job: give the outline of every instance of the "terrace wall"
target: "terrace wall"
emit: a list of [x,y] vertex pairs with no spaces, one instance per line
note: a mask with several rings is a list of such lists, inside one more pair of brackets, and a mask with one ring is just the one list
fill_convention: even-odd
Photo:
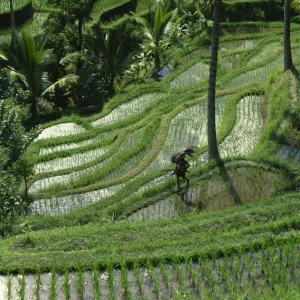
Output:
[[[15,20],[16,26],[21,26],[31,18],[33,17],[34,12],[32,4],[32,2],[27,3],[25,6],[18,10],[15,10]],[[10,12],[8,12],[0,14],[0,21],[1,27],[5,28],[6,27],[10,27],[11,23],[10,18]]]

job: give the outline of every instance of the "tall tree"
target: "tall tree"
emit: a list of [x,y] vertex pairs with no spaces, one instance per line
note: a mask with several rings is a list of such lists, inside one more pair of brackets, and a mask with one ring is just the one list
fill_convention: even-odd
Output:
[[90,45],[90,60],[97,62],[97,60],[99,65],[101,65],[100,70],[102,74],[102,79],[105,83],[109,94],[111,95],[115,93],[115,83],[117,78],[124,72],[127,58],[129,54],[125,52],[125,45],[130,37],[132,30],[127,28],[126,25],[122,28],[111,30],[105,33],[98,24],[93,29],[94,34],[94,38]]
[[46,37],[38,42],[32,36],[25,32],[18,33],[16,32],[16,41],[17,51],[13,51],[9,49],[6,50],[6,56],[3,56],[10,64],[14,69],[11,73],[12,77],[20,81],[25,88],[30,92],[29,98],[31,108],[32,122],[36,123],[38,114],[37,105],[37,100],[41,93],[49,84],[46,70],[48,65],[52,62],[53,55],[51,50],[44,48],[46,40]]
[[62,2],[62,13],[65,14],[69,23],[77,24],[78,42],[77,49],[75,50],[79,51],[82,51],[83,39],[83,27],[84,23],[89,17],[92,7],[92,1],[90,0],[66,0]]
[[12,49],[16,49],[16,44],[15,27],[15,17],[14,13],[13,0],[10,0],[10,10],[11,26],[11,45],[10,45]]
[[171,2],[168,0],[160,0],[156,3],[156,8],[154,14],[154,18],[151,17],[152,23],[146,19],[137,15],[133,15],[138,24],[140,24],[142,28],[143,42],[142,46],[144,51],[150,55],[154,57],[156,71],[159,71],[161,66],[161,59],[160,55],[168,46],[170,42],[170,38],[174,32],[176,28],[175,21],[177,10],[171,10]]
[[209,159],[213,159],[218,160],[220,159],[217,143],[216,133],[215,114],[215,104],[216,84],[217,68],[218,56],[219,40],[220,30],[219,11],[220,13],[221,0],[215,0],[214,9],[213,25],[212,38],[212,45],[210,61],[209,79],[208,86],[208,100],[207,104],[208,112],[208,122],[207,120],[208,128],[208,153]]
[[182,9],[181,4],[181,0],[177,0],[177,4],[178,14],[181,15]]
[[290,0],[285,0],[284,5],[284,71],[285,71],[289,70],[292,66],[292,57],[291,50],[290,31]]
[[42,96],[49,95],[56,98],[56,101],[64,101],[63,105],[67,105],[69,102],[62,98],[68,89],[68,97],[71,97],[76,104],[84,103],[85,99],[88,97],[88,102],[92,98],[101,98],[100,94],[103,93],[103,85],[99,78],[99,74],[101,69],[102,61],[103,60],[97,59],[87,51],[82,52],[78,52],[70,53],[60,60],[60,65],[64,66],[67,75],[63,77],[48,87],[42,94]]

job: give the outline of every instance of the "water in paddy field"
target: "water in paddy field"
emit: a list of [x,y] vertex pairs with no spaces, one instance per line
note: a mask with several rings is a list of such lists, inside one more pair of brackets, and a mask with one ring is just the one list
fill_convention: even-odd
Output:
[[156,265],[149,264],[139,265],[132,269],[114,269],[110,272],[97,270],[82,272],[73,272],[62,274],[43,273],[38,276],[30,274],[23,277],[19,275],[11,275],[10,280],[10,290],[8,294],[8,278],[0,276],[0,293],[1,300],[11,299],[16,300],[22,299],[26,300],[35,299],[37,294],[41,300],[51,299],[66,300],[69,294],[71,300],[82,299],[86,300],[101,299],[109,300],[138,299],[176,299],[176,297],[185,295],[189,299],[200,299],[208,294],[208,299],[237,299],[233,295],[242,295],[246,293],[250,295],[257,291],[262,297],[264,292],[273,290],[281,285],[286,289],[294,285],[299,286],[299,265],[300,257],[299,246],[280,246],[261,251],[245,253],[235,256],[231,256],[214,259],[197,260],[185,259],[179,263],[175,261]]
[[132,221],[143,220],[154,220],[162,218],[168,218],[179,215],[188,209],[186,206],[178,196],[173,196],[175,197],[169,197],[163,200],[157,202],[146,207],[140,209],[135,212],[128,217],[128,220]]
[[5,299],[5,295],[7,294],[7,289],[6,278],[5,276],[1,276],[0,274],[0,299]]
[[277,151],[276,155],[280,156],[285,159],[290,160],[296,163],[300,163],[300,149],[298,148],[286,145],[282,145]]
[[[190,177],[190,186],[186,188],[186,182],[181,179],[181,192],[177,192],[177,185],[174,181],[174,187],[172,193],[154,203],[150,201],[148,205],[140,208],[127,217],[129,221],[152,220],[177,216],[185,212],[188,212],[194,209],[217,210],[231,206],[237,203],[248,203],[261,198],[266,197],[283,188],[288,184],[283,174],[279,172],[264,169],[261,165],[242,161],[237,164],[233,164],[226,166],[227,176],[226,178],[217,173],[212,172],[211,176],[202,176],[198,173],[198,177]],[[160,177],[158,181],[151,182],[156,186],[165,182],[164,177]]]
[[231,182],[227,182],[220,176],[214,176],[210,179],[194,180],[191,181],[191,186],[188,190],[185,197],[185,201],[193,206],[201,207],[201,208],[209,210],[216,210],[234,205],[234,195],[232,189],[234,189],[238,196],[240,203],[247,203],[270,195],[281,188],[285,186],[286,182],[282,174],[279,174],[265,170],[240,166],[235,169],[228,169],[228,175]]

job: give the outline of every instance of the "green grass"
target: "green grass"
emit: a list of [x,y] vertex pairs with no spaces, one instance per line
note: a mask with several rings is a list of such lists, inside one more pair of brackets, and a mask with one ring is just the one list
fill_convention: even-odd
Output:
[[[53,272],[48,274],[41,274],[44,281],[49,283],[53,287],[51,292],[59,297],[69,299],[76,296],[80,299],[87,295],[97,297],[99,293],[90,284],[89,279],[93,276],[95,285],[101,288],[101,296],[110,298],[123,297],[127,299],[152,298],[181,299],[210,299],[214,297],[239,299],[246,295],[252,299],[296,299],[299,294],[298,280],[299,272],[299,245],[290,244],[274,247],[268,247],[264,250],[260,251],[251,250],[246,253],[241,252],[236,255],[226,255],[220,258],[205,259],[200,256],[179,260],[175,258],[169,262],[162,260],[157,265],[148,260],[145,264],[134,264],[133,268],[123,263],[121,267],[121,272],[109,265],[107,269],[99,270],[96,265],[92,273],[78,269],[75,278],[74,273],[65,273],[64,280],[67,285],[63,288],[54,280]],[[38,281],[34,282],[25,273],[25,282],[21,286],[14,276],[10,282],[12,290],[24,288],[30,292],[30,284],[38,285]],[[2,296],[10,299],[15,293],[8,292]],[[46,296],[47,292],[41,290],[41,295]],[[83,277],[86,281],[83,287]],[[78,289],[81,284],[82,289]],[[58,277],[62,277],[59,273]]]
[[[16,28],[19,30],[23,30],[28,32],[34,35],[38,35],[43,33],[43,25],[47,19],[48,17],[48,13],[42,12],[35,12],[33,17],[20,27]],[[1,29],[0,27],[0,45],[7,45],[10,43],[11,35],[11,30],[9,29]]]
[[[60,268],[64,266],[71,268],[76,260],[76,265],[83,267],[88,267],[91,261],[98,262],[104,265],[110,261],[117,263],[121,258],[127,262],[140,261],[147,259],[168,259],[171,250],[173,257],[182,257],[183,254],[192,256],[199,252],[206,256],[242,248],[246,249],[252,245],[262,247],[264,243],[275,244],[286,239],[293,239],[298,240],[298,229],[300,225],[298,216],[299,204],[299,194],[295,193],[284,196],[279,196],[241,206],[215,212],[187,214],[181,217],[155,221],[129,223],[125,221],[108,224],[91,223],[84,226],[62,227],[58,229],[33,231],[29,233],[30,238],[34,243],[15,248],[11,245],[18,243],[24,243],[25,235],[20,235],[0,241],[0,248],[3,255],[0,263],[1,270],[14,270],[23,268],[29,270],[38,266],[46,270],[52,266]],[[74,242],[74,236],[85,241],[78,250],[78,244]],[[62,255],[60,260],[54,259],[57,255]]]
[[[29,3],[32,1],[30,0],[13,0],[14,10],[19,10],[21,9]],[[2,13],[6,13],[10,12],[10,5],[9,1],[1,1],[0,6],[0,14]]]

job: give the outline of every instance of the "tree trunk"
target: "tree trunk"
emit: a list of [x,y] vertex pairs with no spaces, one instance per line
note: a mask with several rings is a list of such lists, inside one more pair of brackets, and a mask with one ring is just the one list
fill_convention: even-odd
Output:
[[80,51],[82,51],[83,37],[82,29],[83,25],[83,19],[81,16],[78,20],[78,26],[79,42],[79,47],[78,51],[82,52]]
[[284,71],[285,71],[289,70],[292,66],[291,44],[290,39],[290,0],[285,0],[284,5]]
[[180,1],[182,0],[177,0],[177,2],[178,14],[181,15],[181,2]]
[[155,63],[156,71],[159,72],[160,70],[160,59],[158,51],[156,51],[155,56]]
[[109,81],[108,92],[110,96],[113,96],[115,93],[115,87],[114,82],[115,84],[115,79],[114,75],[111,74]]
[[208,127],[208,155],[209,159],[221,160],[220,159],[217,143],[216,133],[215,114],[215,102],[216,82],[217,68],[218,56],[219,38],[220,32],[219,9],[220,11],[221,0],[215,0],[214,11],[214,19],[212,35],[212,46],[210,62],[209,78],[208,87],[208,121],[207,123]]
[[16,48],[16,43],[15,26],[15,18],[13,4],[13,0],[10,0],[10,10],[11,26],[11,44],[10,46],[12,50],[15,50]]
[[26,202],[29,200],[28,189],[28,185],[27,178],[28,177],[24,176],[25,189],[25,193],[24,197]]
[[32,95],[31,98],[31,118],[33,125],[37,124],[38,111],[37,110],[37,97],[34,95]]

